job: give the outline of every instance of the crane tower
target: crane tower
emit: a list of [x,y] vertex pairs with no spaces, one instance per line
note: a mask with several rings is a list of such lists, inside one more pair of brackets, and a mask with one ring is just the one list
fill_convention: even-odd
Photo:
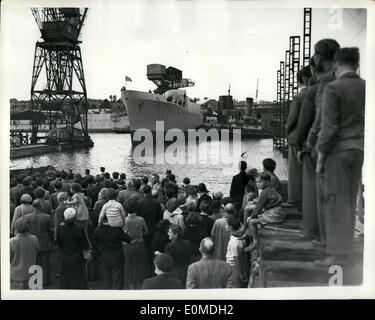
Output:
[[[92,141],[88,135],[87,120],[87,111],[88,107],[86,87],[80,45],[80,34],[88,13],[88,8],[40,8],[30,8],[40,30],[42,41],[36,41],[33,68],[31,90],[32,124],[32,133],[31,142],[35,144],[38,140],[38,132],[42,114],[49,119],[50,132],[57,132],[57,128],[64,128],[65,132],[64,137],[67,141]],[[41,69],[45,69],[45,77],[44,77]],[[47,81],[44,85],[40,84],[43,80]],[[58,138],[57,133],[54,138]]]

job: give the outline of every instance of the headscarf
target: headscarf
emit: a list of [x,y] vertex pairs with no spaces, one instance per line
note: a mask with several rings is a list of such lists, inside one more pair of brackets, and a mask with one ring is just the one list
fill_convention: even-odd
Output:
[[98,200],[108,200],[107,195],[108,197],[108,188],[102,188],[99,193],[98,196]]

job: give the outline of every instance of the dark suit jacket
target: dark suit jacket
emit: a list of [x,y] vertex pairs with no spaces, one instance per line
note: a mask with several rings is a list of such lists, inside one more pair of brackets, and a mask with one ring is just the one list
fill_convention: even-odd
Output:
[[214,219],[213,221],[208,215],[200,214],[201,224],[201,225],[206,232],[206,236],[210,237],[209,236],[211,235],[211,231],[214,223]]
[[29,214],[24,217],[28,221],[29,227],[29,232],[34,235],[38,238],[39,246],[39,250],[42,251],[51,250],[52,248],[53,233],[52,224],[52,220],[50,215],[41,212],[37,214],[34,212]]
[[331,71],[319,77],[317,84],[317,91],[315,97],[315,118],[307,139],[312,146],[315,146],[317,141],[319,132],[320,131],[322,116],[322,103],[324,90],[327,85],[331,82],[335,80],[335,78]]
[[241,172],[234,176],[232,180],[230,191],[230,197],[234,199],[234,202],[241,204],[243,199],[245,188],[249,179],[245,171],[241,171]]
[[306,88],[303,88],[297,95],[293,97],[288,115],[287,124],[288,144],[291,145],[297,145],[297,125],[301,108],[306,92]]
[[177,279],[172,277],[168,274],[162,274],[154,277],[153,278],[145,279],[143,285],[142,289],[181,289],[182,287],[181,281]]
[[148,230],[148,234],[151,238],[156,231],[156,226],[158,222],[162,219],[163,215],[162,209],[160,203],[150,195],[147,195],[139,201],[138,208],[138,215],[144,218]]
[[297,140],[297,145],[299,150],[307,151],[305,144],[306,140],[315,118],[315,97],[317,90],[318,85],[315,84],[307,88],[301,108],[299,116],[298,121],[296,132]]
[[191,256],[192,251],[191,250],[191,245],[189,241],[185,239],[180,239],[182,240],[175,240],[167,244],[165,248],[165,253],[169,254],[173,259],[174,264],[175,268],[177,266],[186,266],[189,264]]
[[88,249],[88,245],[83,229],[80,228],[73,223],[63,223],[58,227],[57,234],[57,244],[60,250],[61,254],[61,258],[63,263],[69,262],[80,263],[84,263],[83,250]]
[[99,248],[101,253],[101,257],[104,265],[108,267],[114,267],[118,265],[123,263],[124,255],[123,257],[122,241],[129,243],[131,240],[129,236],[125,234],[122,228],[115,227],[111,227],[108,225],[102,225],[95,230],[95,241]]
[[353,149],[363,150],[364,136],[364,119],[365,97],[365,81],[358,76],[355,72],[349,72],[340,76],[337,80],[332,82],[326,86],[323,96],[322,109],[322,116],[321,129],[318,140],[317,149],[323,153]]

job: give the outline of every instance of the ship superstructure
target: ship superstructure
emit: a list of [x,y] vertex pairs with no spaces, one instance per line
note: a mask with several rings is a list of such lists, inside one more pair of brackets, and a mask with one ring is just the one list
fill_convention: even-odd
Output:
[[123,87],[121,91],[122,100],[128,113],[130,130],[132,133],[139,129],[147,129],[153,132],[157,131],[156,122],[162,120],[164,130],[177,129],[185,131],[199,127],[203,124],[203,116],[201,112],[201,105],[187,96],[186,90],[179,88],[194,86],[193,80],[182,78],[182,71],[172,67],[168,67],[158,64],[152,64],[147,66],[147,77],[156,84],[157,88],[153,92],[147,92],[128,90]]

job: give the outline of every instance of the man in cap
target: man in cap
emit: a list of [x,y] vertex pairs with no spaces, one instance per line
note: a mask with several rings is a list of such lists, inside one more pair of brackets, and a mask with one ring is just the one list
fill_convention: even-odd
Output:
[[199,251],[201,252],[202,256],[201,260],[192,264],[188,268],[186,287],[188,289],[234,288],[233,279],[233,272],[231,266],[226,262],[214,258],[215,246],[213,240],[208,237],[201,240]]
[[[315,44],[314,49],[314,62],[317,73],[318,71],[317,80],[317,91],[315,97],[315,105],[316,109],[314,122],[309,133],[306,144],[309,149],[312,149],[312,157],[316,156],[316,144],[320,130],[322,118],[322,112],[323,106],[322,102],[324,89],[329,83],[335,80],[333,65],[333,59],[335,54],[340,47],[336,40],[332,39],[322,39]],[[322,176],[318,173],[316,177],[317,197],[317,212],[319,227],[320,244],[325,246],[326,238],[326,234],[324,222],[324,215],[322,206],[323,196],[323,183]]]
[[11,281],[10,289],[29,289],[28,281],[30,276],[29,271],[30,267],[37,264],[37,258],[39,246],[38,245],[38,240],[35,235],[31,235],[28,231],[28,225],[26,220],[22,217],[17,219],[15,223],[15,228],[17,232],[16,236],[10,239],[10,283]]
[[334,59],[336,80],[327,85],[323,94],[322,117],[321,128],[317,144],[318,155],[317,172],[323,174],[324,191],[323,204],[326,233],[326,251],[329,256],[321,263],[329,265],[346,261],[353,252],[354,240],[354,230],[356,211],[356,200],[359,187],[363,161],[364,143],[364,129],[365,91],[366,83],[356,72],[359,66],[359,48],[342,48],[336,52]]
[[156,276],[148,279],[145,279],[143,285],[142,289],[182,289],[182,284],[180,280],[172,277],[170,274],[173,268],[173,259],[170,255],[165,253],[161,253],[155,257],[154,262],[155,268],[155,272]]
[[309,146],[314,147],[316,144],[318,134],[320,130],[322,106],[323,91],[327,84],[335,80],[333,65],[333,59],[336,52],[340,47],[336,40],[332,39],[322,39],[315,44],[314,48],[315,52],[313,57],[316,70],[318,72],[317,79],[317,85],[318,83],[317,92],[315,98],[315,102],[316,110],[315,119],[312,127],[310,130],[307,142]]

